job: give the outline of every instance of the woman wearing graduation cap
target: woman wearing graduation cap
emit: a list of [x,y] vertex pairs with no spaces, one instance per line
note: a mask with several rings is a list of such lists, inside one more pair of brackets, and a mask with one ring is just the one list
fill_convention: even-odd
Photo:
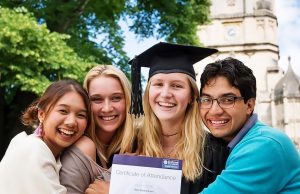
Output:
[[[199,96],[193,64],[218,51],[213,49],[165,43],[161,42],[153,46],[130,61],[132,68],[132,79],[133,91],[131,113],[137,116],[144,115],[142,128],[138,132],[138,154],[154,157],[163,157],[181,159],[183,160],[183,175],[181,189],[181,194],[187,194],[198,193],[209,184],[214,181],[216,177],[224,168],[228,153],[225,145],[222,141],[211,136],[201,126],[201,122],[197,100]],[[141,73],[140,71],[141,67],[150,67],[149,76],[146,88],[142,100],[141,93]]]

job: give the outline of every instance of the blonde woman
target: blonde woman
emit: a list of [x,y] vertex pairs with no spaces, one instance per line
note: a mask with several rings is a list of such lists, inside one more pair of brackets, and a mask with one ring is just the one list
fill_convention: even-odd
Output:
[[197,193],[214,180],[224,167],[228,153],[225,144],[221,141],[210,136],[201,126],[201,121],[198,103],[199,94],[195,79],[195,73],[192,65],[196,62],[215,52],[217,50],[197,47],[164,43],[159,43],[150,48],[131,61],[133,72],[133,76],[134,93],[139,90],[139,84],[135,84],[138,78],[140,66],[150,67],[149,76],[143,99],[143,109],[141,108],[139,100],[141,96],[134,96],[132,104],[132,113],[136,115],[144,114],[144,122],[138,134],[138,154],[154,157],[162,157],[179,159],[183,160],[183,176],[181,188],[181,194]]
[[[88,92],[92,108],[94,123],[94,127],[87,131],[87,135],[82,138],[73,146],[65,152],[62,158],[61,183],[67,187],[69,193],[84,193],[90,184],[93,184],[96,179],[102,179],[107,180],[109,173],[106,169],[110,168],[112,162],[112,158],[115,153],[121,153],[132,152],[132,148],[135,138],[135,131],[133,127],[133,119],[131,114],[129,113],[131,97],[131,85],[124,73],[117,68],[111,65],[100,65],[91,69],[87,74],[84,81],[84,87]],[[101,183],[97,182],[97,184],[106,184],[103,182]],[[102,188],[106,190],[107,188]]]

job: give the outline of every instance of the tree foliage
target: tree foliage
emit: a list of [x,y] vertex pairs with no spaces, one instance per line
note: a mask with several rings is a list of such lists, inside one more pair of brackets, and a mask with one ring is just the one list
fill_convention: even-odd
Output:
[[0,8],[0,51],[1,87],[4,87],[7,94],[6,98],[10,100],[13,96],[13,93],[19,88],[23,91],[34,92],[32,93],[40,94],[51,81],[66,78],[72,78],[81,81],[83,80],[85,73],[92,65],[78,56],[64,41],[70,37],[67,35],[59,34],[55,32],[50,32],[44,24],[41,25],[37,23],[34,17],[24,9],[20,8],[15,10],[11,10],[6,8]]
[[[98,63],[112,63],[120,67],[124,72],[128,73],[129,67],[127,63],[128,59],[123,49],[124,45],[124,34],[119,24],[121,20],[127,20],[130,25],[130,30],[134,32],[139,39],[154,37],[158,39],[164,39],[169,42],[178,43],[199,45],[200,43],[196,33],[198,25],[203,24],[208,21],[208,17],[210,0],[170,0],[166,1],[148,0],[50,0],[1,0],[0,5],[11,7],[23,6],[33,13],[40,23],[46,23],[49,30],[61,33],[69,34],[72,37],[66,42],[83,58],[87,58]],[[137,50],[137,54],[141,52]]]
[[141,0],[128,5],[127,10],[127,15],[132,19],[133,23],[130,27],[130,29],[143,38],[155,36],[159,39],[164,38],[169,42],[187,44],[198,45],[200,44],[199,39],[197,35],[197,27],[202,24],[204,24],[209,21],[209,12],[210,0],[171,0],[165,1],[145,0]]

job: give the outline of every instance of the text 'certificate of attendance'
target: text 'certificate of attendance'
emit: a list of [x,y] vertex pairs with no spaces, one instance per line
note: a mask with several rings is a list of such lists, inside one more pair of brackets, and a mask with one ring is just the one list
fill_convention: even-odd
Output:
[[121,155],[115,154],[113,160],[110,184],[109,194],[180,194],[182,171],[182,160],[173,159],[165,158],[158,158],[139,156]]

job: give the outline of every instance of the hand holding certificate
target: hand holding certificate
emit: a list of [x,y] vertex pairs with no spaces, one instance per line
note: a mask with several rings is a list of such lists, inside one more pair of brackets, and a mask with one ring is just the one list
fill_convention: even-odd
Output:
[[113,161],[110,184],[110,194],[142,194],[146,193],[157,194],[180,194],[181,183],[182,169],[182,162],[181,160],[165,158],[157,158],[141,156],[119,155],[115,155]]

